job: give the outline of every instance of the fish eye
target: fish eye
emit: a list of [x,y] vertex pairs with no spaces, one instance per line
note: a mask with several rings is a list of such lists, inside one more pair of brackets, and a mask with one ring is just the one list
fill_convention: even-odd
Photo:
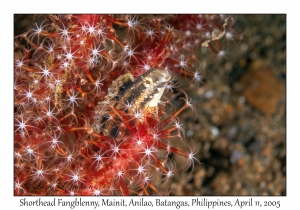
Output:
[[144,81],[144,83],[148,85],[152,84],[152,79],[150,78],[146,78]]

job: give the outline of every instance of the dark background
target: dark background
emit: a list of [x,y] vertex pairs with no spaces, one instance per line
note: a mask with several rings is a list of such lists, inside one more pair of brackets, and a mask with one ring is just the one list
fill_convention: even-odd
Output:
[[[205,79],[203,83],[186,91],[196,108],[197,116],[190,110],[182,114],[180,122],[184,125],[187,140],[198,149],[197,158],[202,164],[196,164],[193,171],[189,170],[182,172],[178,171],[171,185],[171,195],[286,195],[286,15],[233,15],[235,27],[244,32],[238,35],[234,35],[232,40],[224,39],[221,44],[226,53],[224,58],[219,58],[210,54],[204,64],[203,72]],[[174,156],[178,166],[184,164],[183,160],[179,157]]]

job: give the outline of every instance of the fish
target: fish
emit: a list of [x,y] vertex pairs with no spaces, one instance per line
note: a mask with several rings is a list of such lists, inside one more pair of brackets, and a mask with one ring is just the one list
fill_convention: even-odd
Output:
[[115,80],[113,81],[111,86],[108,90],[108,93],[104,100],[100,102],[96,111],[94,119],[93,128],[96,133],[99,133],[116,138],[120,135],[120,131],[118,123],[116,123],[116,120],[111,120],[111,105],[116,110],[121,110],[127,114],[129,108],[131,113],[145,112],[147,110],[152,109],[157,107],[167,85],[171,79],[171,76],[168,70],[156,68],[152,68],[139,76],[135,80],[132,73],[127,73],[120,76]]

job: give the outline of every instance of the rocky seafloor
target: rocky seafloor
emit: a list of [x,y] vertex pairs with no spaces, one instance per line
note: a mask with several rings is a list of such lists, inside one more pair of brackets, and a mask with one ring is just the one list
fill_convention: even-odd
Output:
[[[185,129],[186,140],[191,142],[198,151],[196,155],[201,164],[195,164],[193,171],[190,169],[184,172],[177,170],[170,186],[171,195],[267,195],[286,195],[286,15],[233,15],[237,25],[245,30],[241,35],[231,40],[229,39],[223,41],[226,54],[224,59],[209,58],[204,64],[205,79],[203,83],[196,87],[191,88],[187,93],[195,106],[197,116],[191,111],[187,111],[180,116]],[[183,164],[181,157],[174,156],[177,165]]]

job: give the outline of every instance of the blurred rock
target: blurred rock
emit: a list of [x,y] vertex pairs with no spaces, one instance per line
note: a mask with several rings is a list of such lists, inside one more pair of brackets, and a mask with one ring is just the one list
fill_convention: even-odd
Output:
[[245,75],[244,74],[240,81],[242,83],[243,89],[242,91],[248,102],[257,109],[262,112],[266,114],[273,114],[276,110],[278,102],[285,92],[284,89],[284,85],[281,81],[277,80],[275,76],[271,72],[268,67],[264,65],[263,60],[255,60],[249,68]]

